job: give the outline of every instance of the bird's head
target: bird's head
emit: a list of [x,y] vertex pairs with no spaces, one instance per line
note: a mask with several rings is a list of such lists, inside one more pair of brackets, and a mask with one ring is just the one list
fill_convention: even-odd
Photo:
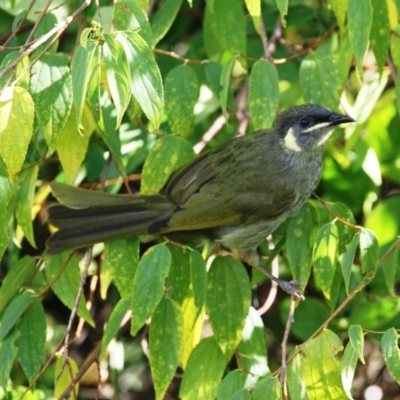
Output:
[[345,115],[338,114],[322,106],[309,104],[294,107],[280,114],[277,118],[274,127],[280,136],[283,146],[291,151],[300,152],[304,150],[314,150],[322,147],[330,135],[334,128],[343,123],[355,122],[352,118]]

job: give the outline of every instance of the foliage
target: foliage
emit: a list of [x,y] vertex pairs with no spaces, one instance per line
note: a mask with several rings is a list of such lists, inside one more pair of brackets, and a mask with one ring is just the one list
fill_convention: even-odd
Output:
[[[180,0],[58,1],[7,0],[0,3],[0,239],[2,285],[0,289],[0,398],[96,397],[83,389],[94,383],[102,394],[107,381],[115,397],[130,394],[131,398],[164,398],[167,394],[184,399],[254,399],[359,398],[370,384],[380,385],[387,399],[399,394],[400,362],[398,343],[400,308],[396,294],[399,281],[400,189],[400,2],[396,0],[330,0],[318,2],[307,0]],[[145,194],[159,191],[171,172],[205,149],[211,149],[237,135],[271,127],[277,111],[307,102],[317,103],[350,114],[358,122],[334,134],[326,149],[323,177],[314,198],[259,248],[269,265],[279,263],[281,276],[302,281],[307,299],[296,306],[293,325],[288,314],[293,305],[285,293],[276,292],[262,276],[223,251],[207,262],[197,249],[166,242],[163,238],[144,244],[133,238],[94,246],[93,259],[79,260],[77,254],[45,255],[44,242],[53,228],[46,223],[46,206],[53,200],[48,183],[55,180],[92,189],[101,185],[107,192],[134,191],[140,188]],[[389,372],[391,379],[380,379],[381,373],[367,369],[372,363]]]

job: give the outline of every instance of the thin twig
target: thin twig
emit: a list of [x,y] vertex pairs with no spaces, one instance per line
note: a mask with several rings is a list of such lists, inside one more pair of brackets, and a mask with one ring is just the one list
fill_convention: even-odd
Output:
[[[320,334],[320,332],[326,328],[332,320],[334,320],[340,313],[350,302],[365,286],[370,280],[374,272],[369,272],[350,294],[346,298],[331,315],[302,345],[297,347],[297,349],[287,361],[288,365],[297,355],[301,353],[303,348],[313,339]],[[400,236],[396,241],[380,259],[377,266],[381,266],[386,259],[396,248],[400,246]],[[279,374],[279,370],[275,370],[273,374],[275,376]]]
[[34,34],[38,28],[39,25],[43,19],[46,14],[48,9],[51,4],[51,0],[47,0],[47,2],[44,7],[40,14],[37,18],[34,25],[30,30],[30,32],[27,39],[26,38],[26,43],[32,42],[31,41],[32,39]]
[[72,325],[76,316],[80,300],[81,299],[88,274],[88,272],[92,257],[92,247],[86,253],[85,265],[84,266],[80,283],[71,312],[68,323],[64,343],[63,356],[63,360],[61,368],[59,373],[55,380],[57,382],[61,375],[67,363],[69,342],[71,337]]
[[267,35],[263,18],[261,13],[259,21],[259,24],[260,36],[263,48],[264,56],[264,58],[270,61],[271,61],[271,53],[269,48],[268,39]]
[[198,154],[203,150],[206,146],[221,130],[225,125],[226,124],[226,120],[224,116],[220,115],[213,123],[210,127],[203,135],[201,141],[196,144],[193,148],[195,153]]
[[177,59],[186,63],[190,63],[201,64],[207,61],[205,60],[195,60],[186,58],[179,55],[173,51],[168,51],[156,48],[154,48],[153,51],[155,53],[164,55]]
[[280,374],[280,381],[283,393],[283,397],[285,400],[288,399],[287,380],[287,345],[291,327],[294,321],[294,315],[296,300],[292,295],[291,297],[288,317],[281,345],[282,349],[281,365]]

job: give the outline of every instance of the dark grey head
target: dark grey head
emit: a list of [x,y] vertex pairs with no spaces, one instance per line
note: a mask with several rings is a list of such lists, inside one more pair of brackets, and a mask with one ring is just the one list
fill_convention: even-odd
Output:
[[355,122],[352,118],[345,115],[338,114],[322,106],[309,104],[294,107],[280,114],[275,121],[274,127],[281,137],[282,144],[287,149],[298,152],[305,150],[314,150],[322,147],[330,135],[334,128],[343,123]]

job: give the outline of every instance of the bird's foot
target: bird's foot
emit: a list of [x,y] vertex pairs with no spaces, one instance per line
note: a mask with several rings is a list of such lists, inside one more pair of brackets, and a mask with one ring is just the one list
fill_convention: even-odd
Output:
[[288,293],[297,300],[305,300],[305,296],[303,295],[302,291],[299,290],[298,287],[302,286],[302,283],[294,280],[289,281],[285,281],[275,277],[271,278],[273,280],[278,284],[280,288]]

